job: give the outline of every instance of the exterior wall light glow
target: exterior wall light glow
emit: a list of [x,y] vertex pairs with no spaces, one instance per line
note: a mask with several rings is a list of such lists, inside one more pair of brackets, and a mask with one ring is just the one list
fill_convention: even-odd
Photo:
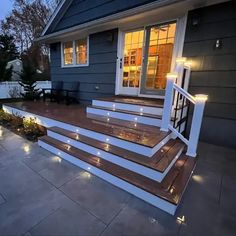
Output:
[[181,217],[177,217],[177,219],[180,223],[184,223],[185,221],[185,216],[184,215]]
[[176,59],[176,63],[179,64],[184,64],[186,62],[187,58],[185,57],[180,57]]
[[190,59],[189,61],[187,61],[183,64],[186,66],[190,67],[194,64],[193,63]]

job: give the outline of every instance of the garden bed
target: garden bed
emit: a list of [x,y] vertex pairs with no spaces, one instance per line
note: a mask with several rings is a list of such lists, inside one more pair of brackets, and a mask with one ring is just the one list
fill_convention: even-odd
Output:
[[0,109],[0,125],[8,129],[16,134],[21,136],[31,141],[35,142],[37,141],[39,137],[44,136],[46,133],[46,128],[40,125],[39,125],[35,122],[36,118],[28,118],[22,117],[18,114],[10,114],[6,113],[3,109]]

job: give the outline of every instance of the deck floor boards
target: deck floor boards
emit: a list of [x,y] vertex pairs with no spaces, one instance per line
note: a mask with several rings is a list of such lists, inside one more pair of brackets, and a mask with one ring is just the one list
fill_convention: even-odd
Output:
[[42,102],[31,102],[27,101],[27,102],[10,103],[5,105],[14,108],[45,117],[56,120],[76,126],[87,129],[107,135],[117,138],[152,148],[165,138],[169,133],[161,131],[159,127],[149,126],[150,125],[139,124],[135,126],[135,122],[124,121],[119,119],[113,118],[109,118],[109,122],[106,122],[106,117],[101,117],[97,115],[86,114],[86,109],[84,106],[76,105],[69,105],[69,106],[62,104]]

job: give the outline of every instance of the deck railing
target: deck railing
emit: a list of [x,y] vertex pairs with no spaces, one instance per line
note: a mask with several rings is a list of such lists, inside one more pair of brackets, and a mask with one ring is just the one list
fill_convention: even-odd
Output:
[[[207,95],[202,94],[198,94],[193,96],[186,91],[186,90],[176,83],[179,73],[169,73],[167,76],[167,82],[165,98],[162,119],[161,130],[166,131],[170,130],[187,145],[187,155],[194,157],[198,154],[196,153],[198,144],[203,115],[205,104],[207,100]],[[185,134],[188,117],[190,105],[193,105],[193,110],[192,119],[190,125],[189,137],[187,138]],[[184,76],[181,74],[181,78]]]

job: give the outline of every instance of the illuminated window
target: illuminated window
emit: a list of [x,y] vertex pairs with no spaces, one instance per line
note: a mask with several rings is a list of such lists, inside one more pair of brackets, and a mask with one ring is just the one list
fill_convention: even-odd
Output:
[[73,63],[73,42],[71,41],[72,42],[68,42],[64,43],[64,65],[72,65]]
[[63,66],[87,66],[88,64],[88,39],[86,38],[82,38],[84,39],[80,39],[73,41],[66,42],[62,44],[63,56]]
[[87,39],[81,39],[76,41],[76,64],[87,64]]

